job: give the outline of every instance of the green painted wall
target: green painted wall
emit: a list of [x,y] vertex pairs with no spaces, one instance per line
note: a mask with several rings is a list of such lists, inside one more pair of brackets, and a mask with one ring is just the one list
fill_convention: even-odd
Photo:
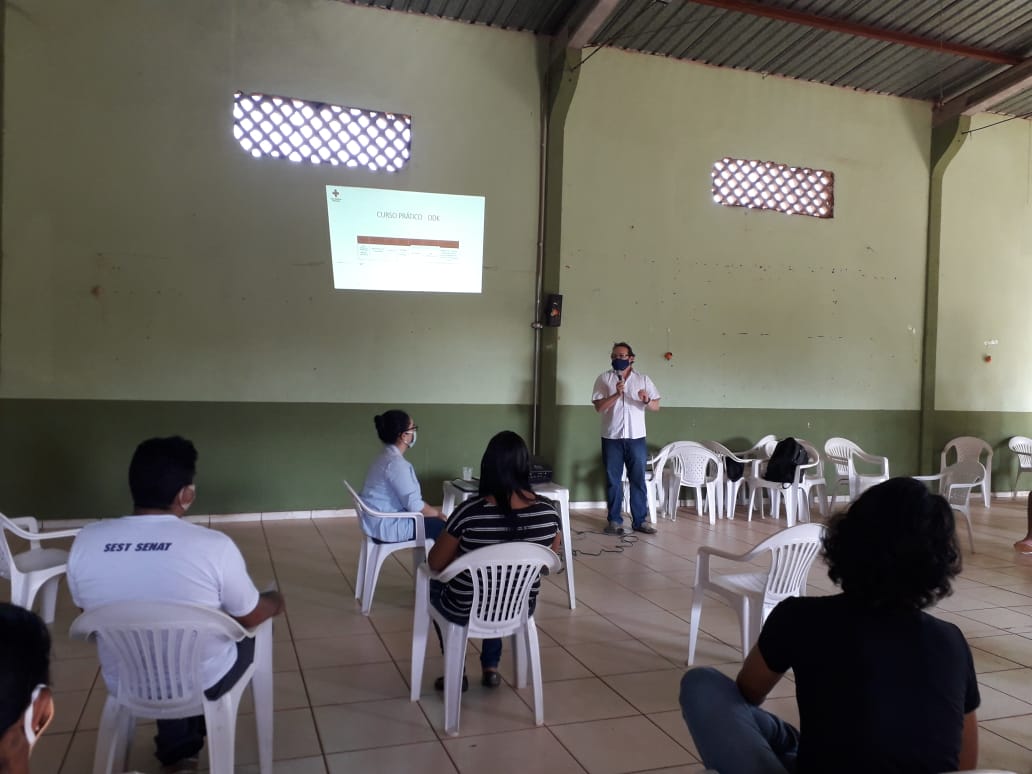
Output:
[[[593,380],[607,365],[610,343],[623,338],[634,344],[641,367],[655,379],[667,406],[913,410],[918,408],[928,192],[929,106],[925,104],[606,49],[583,64],[567,124],[561,284],[566,303],[560,342],[560,403],[578,405],[588,401]],[[828,220],[717,206],[711,199],[710,176],[713,163],[726,156],[826,169],[835,174],[835,218]]]
[[[1000,120],[999,116],[980,115],[971,122],[972,132],[947,170],[944,185],[935,409],[953,417],[953,412],[1032,412],[1032,339],[1029,335],[1029,289],[1032,285],[1032,122],[1019,120],[981,129]],[[1008,435],[1020,434],[1018,430],[1003,430]],[[992,356],[991,364],[983,361],[986,353]]]
[[[352,508],[341,479],[360,485],[368,465],[381,448],[371,418],[386,407],[374,404],[312,403],[0,400],[0,491],[4,491],[2,511],[9,515],[31,514],[45,517],[78,518],[122,515],[131,505],[127,482],[128,463],[135,445],[145,437],[180,433],[192,439],[199,450],[197,513],[243,513],[293,510]],[[406,407],[420,427],[418,444],[407,454],[422,482],[425,500],[437,505],[441,500],[440,481],[458,476],[464,465],[479,467],[480,457],[491,435],[502,428],[527,433],[530,413],[525,407],[481,405],[448,406],[411,404]]]
[[[135,0],[26,0],[7,5],[5,86],[3,280],[0,397],[110,400],[529,404],[536,247],[540,101],[535,40],[530,36],[323,1],[261,0],[142,2]],[[333,290],[324,197],[327,184],[485,195],[486,211],[484,291],[481,295],[346,292]],[[231,133],[234,90],[256,91],[413,115],[412,162],[392,175],[252,158],[238,147]]]
[[[423,430],[412,457],[431,503],[440,498],[436,482],[476,463],[488,437],[503,427],[529,434],[538,202],[542,43],[529,36],[320,0],[243,0],[142,3],[134,0],[24,0],[5,6],[4,33],[0,335],[0,481],[5,511],[59,517],[114,515],[126,509],[125,469],[134,444],[146,436],[179,432],[195,439],[201,452],[200,511],[214,513],[346,507],[339,478],[360,479],[377,448],[371,415],[396,404],[409,409]],[[564,327],[545,336],[549,435],[557,438],[556,475],[578,500],[602,500],[597,418],[588,402],[614,339],[628,338],[664,396],[662,412],[648,416],[652,446],[685,437],[714,438],[742,448],[768,432],[822,440],[842,434],[892,458],[894,473],[917,471],[930,138],[928,105],[608,50],[582,65],[561,100],[565,119],[554,129],[549,244],[558,262],[546,266],[546,285],[564,294]],[[940,327],[938,355],[936,406],[926,431],[936,444],[968,431],[999,443],[1016,432],[1032,433],[1020,289],[1029,285],[1029,123],[1015,122],[972,136],[946,175]],[[476,296],[338,292],[332,289],[322,189],[328,183],[487,196],[484,293]],[[413,161],[398,174],[382,175],[250,159],[231,139],[232,92],[237,88],[413,114]],[[709,198],[711,163],[726,155],[825,168],[836,174],[836,217],[829,221],[718,207]],[[982,340],[999,338],[991,370],[977,361]],[[994,486],[1009,487],[1009,456],[999,454]]]

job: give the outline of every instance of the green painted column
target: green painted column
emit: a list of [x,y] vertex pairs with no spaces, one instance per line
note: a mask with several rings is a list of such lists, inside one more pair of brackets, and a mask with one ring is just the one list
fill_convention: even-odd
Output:
[[944,177],[947,168],[965,142],[970,124],[970,116],[961,116],[943,125],[932,129],[931,146],[928,226],[923,350],[922,358],[920,440],[919,449],[919,470],[924,473],[931,472],[938,455],[935,438],[934,423],[938,333],[939,291]]
[[[544,155],[544,174],[542,211],[543,225],[543,262],[541,268],[542,298],[551,293],[561,293],[560,285],[564,149],[566,120],[577,85],[581,51],[565,48],[561,41],[541,45],[547,48],[542,67],[542,87],[545,128],[542,151]],[[540,331],[541,342],[538,367],[540,376],[537,439],[537,454],[554,466],[559,459],[561,438],[559,431],[557,345],[562,328],[546,327]]]

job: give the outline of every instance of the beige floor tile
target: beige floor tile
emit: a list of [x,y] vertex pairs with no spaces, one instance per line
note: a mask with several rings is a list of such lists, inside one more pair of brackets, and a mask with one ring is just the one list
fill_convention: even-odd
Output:
[[573,617],[537,620],[537,626],[559,644],[565,646],[580,642],[606,642],[633,639],[632,636],[600,615],[594,614],[590,616],[584,615]]
[[528,774],[532,772],[547,772],[551,774],[582,774],[583,769],[572,755],[562,746],[549,729],[543,727],[488,735],[449,739],[444,742],[445,748],[461,774],[480,774],[485,771],[494,774]]
[[359,701],[374,701],[409,697],[408,685],[394,662],[379,663],[306,669],[303,674],[313,706],[348,703]]
[[[309,706],[308,694],[300,671],[286,671],[273,673],[273,701],[275,710],[281,710],[305,708]],[[254,713],[252,691],[246,690],[242,698],[240,708],[241,713]]]
[[56,693],[79,690],[90,690],[99,674],[99,663],[94,652],[90,658],[53,661],[51,665],[51,688]]
[[[557,724],[616,717],[625,717],[635,714],[634,708],[598,677],[560,681],[549,683],[544,689],[544,708],[545,724],[551,726]],[[529,687],[521,692],[529,706],[532,702],[532,693]]]
[[[273,769],[275,774],[326,774],[326,764],[324,758],[320,755],[310,757],[293,759],[275,760]],[[246,765],[236,765],[234,774],[261,774],[257,763]]]
[[430,742],[334,754],[326,757],[329,774],[352,774],[356,772],[382,773],[403,772],[407,774],[454,774],[457,770],[439,742]]
[[679,708],[675,710],[647,714],[649,720],[690,753],[694,760],[700,760],[696,747]]
[[677,709],[679,688],[684,669],[676,669],[629,674],[623,674],[606,677],[605,682],[638,710],[641,714],[647,714]]
[[977,641],[972,641],[970,647],[974,662],[976,673],[980,674],[983,673],[1017,669],[1021,667],[1020,664],[982,650],[977,647]]
[[[463,694],[461,701],[459,734],[464,737],[535,727],[532,692],[530,688],[525,689],[523,698],[507,684],[494,689],[483,688],[477,680],[470,680],[470,690]],[[438,735],[445,739],[443,693],[433,692],[422,696],[420,705]],[[549,709],[548,696],[552,684],[544,690],[546,718]]]
[[436,740],[437,736],[418,704],[403,698],[383,701],[365,702],[312,708],[325,754],[407,744]]
[[1032,771],[1030,750],[983,728],[979,735],[979,746],[978,767],[983,768],[1017,772],[1021,774],[1028,774]]
[[[1004,718],[994,720],[980,721],[980,727],[1023,747],[1027,748],[1032,752],[1032,724],[1027,716],[1018,716],[1014,717]],[[1029,760],[1032,765],[1032,754]]]
[[977,711],[977,717],[981,720],[987,720],[1011,716],[1032,714],[1032,705],[1015,698],[992,687],[981,683],[981,675],[979,681],[981,704]]
[[968,610],[961,613],[966,617],[1004,630],[1028,628],[1032,625],[1032,617],[1007,608],[985,608],[987,609]]
[[[321,755],[320,741],[311,709],[307,708],[278,711],[274,712],[274,734],[273,757],[275,761],[313,757]],[[237,765],[257,763],[257,733],[254,715],[240,715],[237,724],[237,735],[235,747]]]
[[1007,634],[1002,636],[980,637],[974,644],[980,649],[1018,663],[1024,666],[1032,666],[1032,640],[1015,634]]
[[551,729],[559,740],[591,774],[616,774],[696,763],[692,755],[646,718],[636,715],[630,718],[601,720],[556,726]]
[[542,678],[544,682],[563,680],[577,679],[592,676],[591,671],[572,655],[567,649],[560,647],[541,647]]
[[39,739],[32,753],[31,760],[32,769],[43,774],[60,771],[61,767],[73,735],[71,732],[65,733],[56,733],[50,728]]
[[601,676],[639,672],[665,670],[672,666],[668,660],[637,640],[620,640],[615,642],[573,643],[565,645],[566,650],[595,674]]
[[295,643],[299,663],[302,669],[372,663],[391,661],[391,655],[384,646],[379,636],[375,634],[362,634],[343,637],[330,637],[299,640]]
[[1006,671],[998,671],[979,675],[978,680],[980,685],[989,686],[1001,692],[1030,704],[1032,704],[1032,669],[1025,668]]

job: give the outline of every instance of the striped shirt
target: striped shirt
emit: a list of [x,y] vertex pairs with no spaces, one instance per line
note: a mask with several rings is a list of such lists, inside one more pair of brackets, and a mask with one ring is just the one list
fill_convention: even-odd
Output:
[[[449,518],[445,530],[459,541],[457,557],[481,547],[518,540],[550,547],[561,527],[558,514],[552,502],[542,498],[524,508],[515,510],[518,522],[516,535],[511,535],[505,516],[496,505],[491,504],[483,496],[467,501],[459,506]],[[452,579],[442,591],[438,607],[449,620],[460,619],[468,622],[473,596],[473,583],[469,572],[464,572]],[[532,589],[531,600],[536,598],[540,584],[539,579]]]

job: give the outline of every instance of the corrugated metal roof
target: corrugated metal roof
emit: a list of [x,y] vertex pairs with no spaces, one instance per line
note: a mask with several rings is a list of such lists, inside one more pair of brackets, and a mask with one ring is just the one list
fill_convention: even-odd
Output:
[[[592,46],[606,46],[879,93],[942,103],[1010,66],[943,50],[935,50],[772,18],[688,0],[621,0],[590,41]],[[963,46],[1017,59],[1032,57],[1032,0],[752,0],[765,11],[811,14],[847,25],[862,25],[886,32],[913,35],[943,46]],[[577,26],[595,3],[591,0],[350,0],[357,5],[372,6],[549,35]],[[1032,111],[1032,88],[993,107],[994,111],[1018,116]]]

